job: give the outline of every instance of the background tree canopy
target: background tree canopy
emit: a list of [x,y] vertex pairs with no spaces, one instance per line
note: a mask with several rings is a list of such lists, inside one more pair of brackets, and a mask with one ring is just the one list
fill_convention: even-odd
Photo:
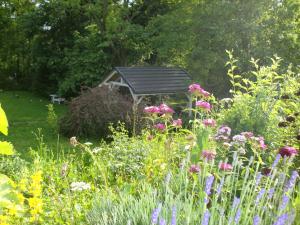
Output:
[[46,95],[59,91],[64,96],[76,96],[83,87],[97,85],[114,66],[149,65],[168,65],[184,67],[193,77],[209,90],[214,92],[219,96],[224,96],[230,87],[226,72],[225,63],[227,59],[225,49],[233,49],[239,60],[241,71],[248,71],[248,61],[252,57],[266,60],[275,53],[286,61],[299,67],[300,57],[300,4],[298,0],[155,0],[148,1],[136,0],[46,0],[1,0],[0,5],[0,84],[2,88],[14,88],[31,90]]

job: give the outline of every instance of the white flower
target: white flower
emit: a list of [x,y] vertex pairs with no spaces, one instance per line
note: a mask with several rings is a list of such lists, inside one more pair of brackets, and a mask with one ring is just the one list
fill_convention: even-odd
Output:
[[84,145],[89,146],[93,145],[93,143],[89,142],[85,142]]
[[72,182],[70,186],[72,191],[80,191],[87,190],[91,189],[91,188],[90,184],[83,182]]
[[92,149],[92,152],[96,154],[102,150],[102,148],[98,147],[96,147]]

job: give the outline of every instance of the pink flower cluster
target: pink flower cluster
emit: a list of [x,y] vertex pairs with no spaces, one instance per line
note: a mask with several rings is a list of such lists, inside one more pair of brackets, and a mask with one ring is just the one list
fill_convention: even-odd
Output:
[[158,130],[158,131],[162,131],[161,132],[165,130],[166,128],[165,124],[161,123],[158,123],[154,125],[154,128]]
[[199,84],[195,83],[193,85],[192,83],[189,87],[189,91],[192,95],[193,94],[197,96],[209,97],[210,95],[210,93],[204,90]]
[[216,121],[213,119],[205,119],[204,118],[203,123],[206,127],[215,127],[216,125]]
[[207,160],[209,161],[214,159],[216,157],[216,153],[212,151],[204,150],[202,152],[202,157]]
[[166,114],[170,115],[174,113],[175,112],[172,108],[165,104],[161,104],[160,106],[152,106],[146,107],[144,108],[144,112],[148,114],[157,114],[155,115],[159,114],[163,115]]
[[206,111],[210,111],[211,110],[211,106],[210,103],[209,103],[205,101],[197,101],[196,103],[196,107],[198,107]]
[[279,154],[283,157],[285,156],[290,157],[298,154],[298,151],[293,147],[287,146],[285,146],[279,149]]

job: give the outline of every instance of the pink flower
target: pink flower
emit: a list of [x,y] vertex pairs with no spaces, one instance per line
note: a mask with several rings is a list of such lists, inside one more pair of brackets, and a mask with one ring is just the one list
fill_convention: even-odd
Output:
[[289,157],[295,155],[299,154],[298,153],[298,151],[293,147],[287,146],[283,146],[285,147],[280,148],[279,153],[282,157],[286,156]]
[[198,107],[208,111],[212,108],[211,107],[210,103],[203,101],[197,101],[196,103],[196,107]]
[[200,94],[204,97],[209,97],[210,95],[210,93],[201,88],[200,90]]
[[163,114],[173,114],[174,112],[174,110],[172,108],[165,104],[161,104],[159,107],[160,113]]
[[173,120],[173,124],[172,122],[173,126],[178,127],[182,127],[182,120],[180,119],[176,119],[178,120]]
[[248,139],[252,138],[254,136],[252,132],[242,132],[241,135],[242,135]]
[[219,129],[217,133],[217,135],[219,135],[230,136],[231,134],[231,128],[227,126],[223,125],[219,128]]
[[202,157],[208,160],[213,160],[215,158],[216,154],[216,153],[211,151],[203,150],[202,153]]
[[164,131],[166,128],[165,124],[161,123],[157,123],[159,124],[155,124],[154,127],[156,129],[160,131]]
[[268,147],[267,146],[264,142],[264,138],[262,137],[258,137],[258,139],[259,145],[262,150],[264,150]]
[[227,163],[220,163],[219,168],[220,169],[224,171],[229,171],[233,169],[232,165]]
[[205,119],[204,118],[203,123],[206,127],[210,126],[208,127],[215,127],[216,123],[217,122],[213,119]]
[[189,86],[189,92],[193,94],[198,95],[200,94],[201,90],[202,89],[200,85],[196,83],[192,84]]
[[200,171],[200,167],[197,165],[191,165],[189,171],[191,173],[199,173]]
[[145,113],[152,114],[159,114],[160,112],[160,108],[156,106],[148,106],[150,107],[145,107],[144,110]]

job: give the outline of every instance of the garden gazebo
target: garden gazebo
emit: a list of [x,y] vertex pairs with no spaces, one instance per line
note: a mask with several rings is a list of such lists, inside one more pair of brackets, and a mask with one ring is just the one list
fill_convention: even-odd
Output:
[[134,106],[135,108],[142,101],[145,96],[156,96],[169,95],[181,93],[185,94],[189,100],[189,104],[191,104],[191,98],[188,92],[188,87],[191,82],[191,78],[186,71],[180,68],[160,67],[115,67],[114,69],[108,76],[99,86],[105,85],[109,85],[111,87],[127,87],[129,90],[133,98]]

